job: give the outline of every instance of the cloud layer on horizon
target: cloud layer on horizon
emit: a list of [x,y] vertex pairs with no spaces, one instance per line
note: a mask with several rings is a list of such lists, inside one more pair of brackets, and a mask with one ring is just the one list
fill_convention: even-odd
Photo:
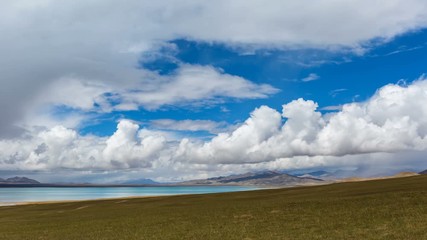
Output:
[[[189,139],[175,139],[164,132],[139,127],[137,123],[124,119],[118,122],[116,133],[108,137],[99,137],[91,135],[81,136],[74,130],[59,126],[32,133],[24,138],[9,140],[0,140],[0,168],[4,170],[50,170],[59,169],[82,170],[155,169],[160,168],[183,169],[202,168],[207,171],[239,164],[248,164],[260,167],[303,168],[340,165],[340,162],[352,155],[356,156],[371,153],[398,153],[404,151],[415,151],[424,152],[427,148],[427,79],[421,78],[406,86],[391,83],[379,89],[371,98],[364,102],[345,104],[340,111],[321,115],[317,110],[317,104],[310,100],[298,99],[283,105],[282,113],[265,105],[255,109],[244,123],[233,131],[220,133],[208,141]],[[335,157],[349,155],[343,159]]]

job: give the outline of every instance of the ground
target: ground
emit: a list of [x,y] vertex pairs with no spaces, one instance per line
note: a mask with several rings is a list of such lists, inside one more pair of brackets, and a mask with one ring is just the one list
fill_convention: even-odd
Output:
[[88,201],[0,207],[0,239],[77,239],[243,239],[427,239],[427,175],[419,176],[360,182],[341,183],[319,186],[263,190],[244,192],[144,198]]

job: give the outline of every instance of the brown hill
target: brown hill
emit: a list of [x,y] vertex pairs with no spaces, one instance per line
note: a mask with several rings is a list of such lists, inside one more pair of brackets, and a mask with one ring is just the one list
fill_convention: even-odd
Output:
[[248,173],[236,175],[218,177],[205,179],[193,180],[180,183],[177,185],[229,185],[252,186],[285,186],[308,185],[315,184],[324,183],[324,181],[319,179],[307,177],[299,177],[283,173],[272,171],[263,171],[265,172]]
[[387,179],[396,178],[409,177],[419,175],[418,173],[414,172],[401,172],[391,176],[375,177],[365,177],[367,178],[359,177],[351,177],[338,180],[338,182],[352,182],[365,181],[374,180]]
[[0,178],[0,184],[40,184],[40,182],[36,181],[36,180],[24,177],[20,177],[16,176],[16,177],[4,179]]

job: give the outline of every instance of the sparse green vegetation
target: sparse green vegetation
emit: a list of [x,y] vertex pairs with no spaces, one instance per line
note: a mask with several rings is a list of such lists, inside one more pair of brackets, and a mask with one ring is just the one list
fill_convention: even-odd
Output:
[[90,201],[4,207],[0,208],[0,239],[62,239],[213,239],[368,239],[427,239],[427,175],[411,177],[361,182],[342,183],[320,186],[265,190],[245,192],[162,197],[137,199]]

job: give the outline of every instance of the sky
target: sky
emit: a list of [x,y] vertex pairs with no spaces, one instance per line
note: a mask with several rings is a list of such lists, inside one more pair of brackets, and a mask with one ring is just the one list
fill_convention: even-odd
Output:
[[273,170],[294,173],[320,170],[335,171],[340,170],[366,176],[395,173],[401,171],[420,171],[427,168],[427,66],[427,2],[422,0],[369,0],[269,1],[251,0],[185,1],[165,0],[152,1],[74,0],[5,0],[0,10],[0,177],[27,176],[46,182],[85,182],[108,183],[144,178],[167,182],[234,174],[252,171]]

